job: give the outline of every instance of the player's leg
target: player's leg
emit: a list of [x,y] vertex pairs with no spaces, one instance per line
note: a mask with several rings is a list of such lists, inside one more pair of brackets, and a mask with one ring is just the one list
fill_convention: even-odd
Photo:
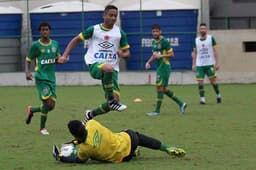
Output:
[[[26,116],[25,120],[26,124],[30,124],[32,118],[34,114],[34,113],[41,112],[41,108],[40,104],[39,106],[34,106],[28,105],[26,108]],[[39,98],[41,101],[41,94],[42,88],[43,86],[41,82],[36,80],[35,84],[37,88]]]
[[214,66],[210,66],[207,70],[207,75],[209,78],[211,84],[216,94],[216,97],[217,103],[221,103],[222,99],[221,101],[221,96],[220,92],[219,87],[216,80],[216,74],[214,70]]
[[[181,157],[185,155],[186,153],[183,149],[175,147],[168,146],[164,144],[159,140],[148,136],[140,133],[139,132],[135,132],[131,130],[125,130],[125,132],[127,132],[131,138],[132,146],[134,146],[135,145],[144,147],[149,148],[155,150],[159,150],[167,153],[170,155],[177,156]],[[133,149],[134,151],[134,148],[132,147]]]
[[206,102],[205,96],[204,83],[204,75],[205,77],[204,67],[197,67],[196,70],[196,79],[198,82],[198,87],[200,98],[200,104],[205,104]]
[[152,112],[147,113],[147,115],[151,116],[155,116],[159,114],[160,112],[161,107],[163,98],[164,97],[163,88],[163,84],[162,86],[163,80],[163,78],[160,70],[158,69],[157,68],[156,75],[157,73],[156,78],[157,76],[156,83],[156,90],[157,94],[156,103],[155,110]]

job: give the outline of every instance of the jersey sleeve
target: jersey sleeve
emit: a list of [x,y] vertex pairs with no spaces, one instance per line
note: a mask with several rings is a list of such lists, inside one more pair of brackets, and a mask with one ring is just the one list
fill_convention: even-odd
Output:
[[196,49],[196,39],[193,43],[193,49]]
[[119,31],[121,32],[121,36],[120,45],[121,49],[126,49],[130,48],[130,47],[128,43],[126,34],[123,30]]
[[216,41],[214,37],[212,37],[212,44],[213,48],[214,46],[218,46],[217,45]]
[[30,61],[29,62],[35,58],[38,57],[39,53],[38,52],[38,48],[36,44],[37,43],[33,43],[29,51],[29,53],[26,57],[26,61]]
[[166,39],[163,41],[163,49],[167,52],[171,52],[172,50],[172,48],[169,41]]
[[92,37],[94,29],[94,26],[91,26],[89,27],[85,30],[79,34],[79,36],[82,40],[89,39]]

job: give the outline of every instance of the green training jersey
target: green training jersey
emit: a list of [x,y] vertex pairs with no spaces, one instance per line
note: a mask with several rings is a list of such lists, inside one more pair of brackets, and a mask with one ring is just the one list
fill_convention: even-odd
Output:
[[[162,54],[162,55],[172,51],[172,48],[169,41],[167,39],[163,38],[160,38],[162,39],[158,41],[154,40],[152,42],[153,49],[152,51],[153,53],[157,53]],[[162,57],[164,58],[155,59],[157,66],[158,67],[164,65],[170,65],[170,63],[169,58]]]
[[54,82],[56,81],[55,74],[55,66],[56,58],[60,55],[60,51],[59,46],[57,42],[53,40],[50,40],[50,43],[46,44],[44,44],[39,40],[34,42],[33,41],[32,47],[31,47],[28,55],[26,58],[27,61],[31,61],[35,59],[36,63],[35,70],[35,76],[34,74],[35,79],[40,80],[44,80],[52,82]]

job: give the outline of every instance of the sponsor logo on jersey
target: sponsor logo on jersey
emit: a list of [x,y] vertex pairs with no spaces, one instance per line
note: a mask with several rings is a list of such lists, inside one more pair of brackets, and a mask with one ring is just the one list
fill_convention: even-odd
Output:
[[51,58],[53,59],[44,59],[40,61],[42,62],[40,62],[42,65],[47,64],[51,64],[55,63],[55,58]]
[[99,59],[112,60],[116,60],[118,58],[117,54],[110,53],[106,52],[97,52],[99,53],[94,53],[94,58]]
[[99,44],[98,45],[103,48],[106,49],[108,49],[114,46],[115,45],[107,41],[103,41],[105,42],[102,42]]
[[55,53],[56,52],[56,48],[54,47],[52,47],[52,52]]

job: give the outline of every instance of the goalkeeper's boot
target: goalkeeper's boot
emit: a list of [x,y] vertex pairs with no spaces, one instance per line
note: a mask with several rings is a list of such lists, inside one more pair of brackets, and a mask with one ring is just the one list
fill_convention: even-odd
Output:
[[184,101],[181,106],[180,104],[180,113],[183,114],[185,113],[185,109],[187,108],[187,105]]
[[123,104],[118,103],[118,101],[114,99],[110,100],[108,100],[109,107],[113,110],[121,112],[122,111],[126,110],[127,108],[127,106]]
[[33,113],[31,111],[32,105],[31,107],[30,105],[26,107],[26,116],[25,120],[26,124],[30,124],[31,120],[33,116]]
[[174,147],[171,147],[167,148],[166,152],[170,155],[172,156],[179,157],[184,157],[186,153],[183,149]]

